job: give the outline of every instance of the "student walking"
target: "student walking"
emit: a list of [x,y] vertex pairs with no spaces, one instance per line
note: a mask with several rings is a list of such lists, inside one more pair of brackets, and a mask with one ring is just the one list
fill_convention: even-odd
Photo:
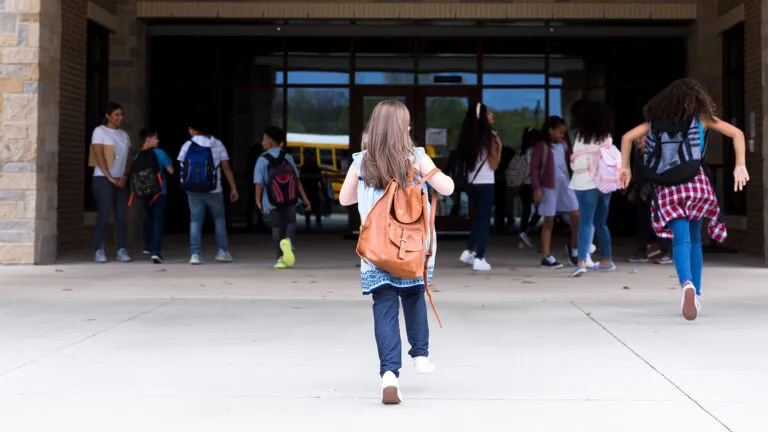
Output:
[[95,249],[94,261],[98,263],[107,263],[107,258],[105,249],[107,225],[114,210],[114,224],[117,240],[117,261],[124,262],[130,262],[131,258],[127,250],[127,210],[130,197],[129,182],[132,160],[130,153],[131,144],[129,135],[120,128],[124,117],[124,112],[121,106],[115,103],[109,103],[106,108],[104,124],[98,127],[93,131],[89,158],[89,166],[94,167],[92,188],[98,211],[95,226]]
[[[434,163],[422,148],[415,147],[410,136],[410,114],[402,103],[390,100],[381,102],[375,107],[366,129],[368,140],[366,150],[353,156],[353,163],[348,172],[340,194],[340,203],[346,207],[357,203],[363,227],[376,206],[385,195],[393,180],[406,191],[411,187],[420,193],[427,193],[427,184],[442,195],[449,196],[453,192],[454,186],[452,179],[436,170]],[[386,404],[396,404],[402,401],[398,378],[402,364],[402,357],[399,321],[400,300],[403,307],[408,338],[411,348],[408,353],[412,359],[417,373],[431,373],[435,367],[429,358],[429,332],[425,296],[425,287],[434,272],[436,238],[431,223],[423,243],[402,243],[406,254],[433,251],[426,266],[427,281],[422,277],[411,279],[396,276],[372,265],[368,260],[361,260],[361,281],[363,294],[373,295],[374,328],[380,363],[382,402]],[[431,218],[434,209],[428,204],[421,209],[421,217]]]
[[314,152],[306,152],[304,155],[304,162],[301,168],[300,179],[303,188],[308,198],[312,209],[305,212],[305,225],[308,230],[311,228],[311,220],[314,213],[317,228],[322,231],[323,205],[323,182],[322,171],[315,157]]
[[601,272],[610,272],[616,269],[612,256],[611,236],[607,225],[607,221],[612,191],[618,189],[618,171],[613,173],[614,186],[608,187],[605,176],[612,177],[603,170],[609,166],[605,162],[609,157],[614,164],[610,167],[618,168],[617,164],[621,161],[618,149],[613,146],[612,136],[613,130],[613,117],[609,109],[604,103],[597,101],[588,101],[574,114],[573,127],[575,138],[571,166],[573,173],[570,183],[570,189],[574,190],[577,197],[580,215],[578,229],[577,264],[571,275],[578,278],[588,271],[587,262],[595,233],[598,239],[601,257],[597,270]]
[[742,131],[717,117],[715,103],[699,83],[691,79],[683,79],[674,82],[648,102],[644,109],[645,122],[628,132],[622,139],[623,172],[621,178],[622,186],[627,187],[633,177],[629,166],[633,142],[646,136],[646,145],[644,155],[645,178],[652,186],[651,210],[654,230],[661,238],[672,238],[674,263],[682,290],[682,315],[687,320],[695,320],[699,315],[701,304],[703,254],[701,240],[702,219],[709,218],[708,230],[710,237],[719,242],[725,241],[728,233],[720,218],[721,214],[717,199],[703,165],[706,150],[705,131],[714,130],[732,139],[735,153],[734,192],[742,191],[749,179],[745,158],[745,141]]
[[532,211],[534,207],[533,194],[533,190],[530,173],[531,157],[533,148],[544,141],[538,130],[533,128],[526,128],[522,137],[522,144],[521,148],[510,163],[506,171],[506,180],[508,187],[512,188],[516,191],[514,195],[519,196],[522,206],[519,234],[520,243],[519,244],[520,248],[532,248],[534,247],[530,237],[539,219],[538,213],[535,213],[532,218]]
[[571,150],[566,138],[566,122],[558,116],[552,116],[546,120],[541,131],[544,141],[534,147],[532,155],[530,172],[535,201],[538,205],[538,212],[544,219],[541,240],[543,257],[540,267],[550,269],[559,269],[564,266],[557,261],[551,252],[551,244],[555,218],[558,213],[568,213],[571,223],[570,261],[575,265],[577,260],[577,243],[579,219],[579,205],[574,191],[569,188],[570,177],[568,160],[571,154]]
[[182,188],[187,192],[190,211],[190,265],[199,265],[203,263],[201,256],[201,244],[202,230],[206,209],[210,212],[214,222],[216,244],[218,251],[215,259],[219,262],[232,262],[233,258],[228,249],[228,244],[225,207],[221,179],[221,172],[225,175],[230,187],[230,202],[236,202],[239,198],[233,172],[230,165],[228,153],[223,143],[211,135],[203,132],[197,121],[187,128],[191,138],[182,147],[177,159],[181,164],[181,174]]
[[490,230],[495,188],[495,170],[500,166],[502,143],[499,137],[495,135],[490,122],[491,115],[486,106],[478,103],[476,107],[471,107],[465,117],[460,134],[457,152],[458,157],[466,168],[470,202],[475,210],[472,227],[466,249],[460,256],[460,260],[466,264],[472,265],[474,271],[491,271],[491,265],[486,261],[485,254]]
[[133,190],[131,202],[136,198],[142,199],[145,212],[143,228],[144,240],[143,254],[150,257],[151,262],[158,264],[165,263],[161,251],[165,228],[167,197],[167,186],[165,173],[174,174],[173,162],[166,152],[158,148],[159,138],[155,130],[148,128],[143,128],[140,132],[141,151],[134,158],[131,175],[131,182]]
[[312,205],[305,192],[299,179],[299,172],[291,155],[287,154],[281,147],[285,142],[285,132],[280,128],[272,126],[265,131],[262,142],[265,152],[257,161],[254,172],[255,194],[256,204],[259,210],[268,215],[272,228],[273,242],[277,258],[274,269],[284,269],[292,267],[295,263],[294,249],[296,226],[296,206],[300,195],[307,212],[312,211]]
[[670,257],[669,243],[667,239],[663,239],[658,237],[652,227],[651,216],[651,209],[649,201],[650,185],[642,180],[642,175],[644,168],[643,154],[645,147],[645,136],[635,143],[635,148],[633,152],[632,171],[632,181],[627,193],[628,200],[634,204],[636,209],[636,253],[626,260],[630,263],[649,263],[652,259],[654,264],[668,265],[674,263]]

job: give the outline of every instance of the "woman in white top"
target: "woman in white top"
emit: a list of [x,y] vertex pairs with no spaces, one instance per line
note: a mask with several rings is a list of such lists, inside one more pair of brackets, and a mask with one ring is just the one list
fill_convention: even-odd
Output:
[[491,218],[494,201],[495,170],[499,167],[501,156],[502,143],[491,127],[494,117],[485,105],[479,104],[469,109],[463,123],[457,150],[458,157],[466,167],[470,201],[474,206],[475,211],[473,223],[466,250],[461,254],[460,261],[472,265],[474,271],[488,271],[492,269],[485,258],[485,251],[491,224]]
[[598,239],[601,257],[600,263],[597,267],[598,271],[605,272],[615,271],[616,267],[612,259],[611,238],[607,223],[611,194],[601,192],[597,187],[594,175],[596,174],[601,152],[583,153],[588,146],[599,146],[612,145],[613,118],[609,108],[604,103],[597,101],[589,101],[574,115],[573,128],[575,135],[574,156],[570,162],[573,173],[569,187],[576,192],[580,213],[578,239],[578,262],[571,276],[578,277],[587,272],[586,262],[595,232]]
[[117,241],[117,260],[128,263],[131,259],[127,251],[127,211],[130,192],[128,177],[133,159],[130,156],[130,138],[124,130],[120,129],[124,116],[123,109],[119,104],[109,103],[105,111],[105,122],[93,131],[91,146],[95,162],[92,184],[92,188],[98,211],[95,226],[95,261],[99,263],[108,262],[105,250],[107,225],[113,209],[115,213],[115,226]]

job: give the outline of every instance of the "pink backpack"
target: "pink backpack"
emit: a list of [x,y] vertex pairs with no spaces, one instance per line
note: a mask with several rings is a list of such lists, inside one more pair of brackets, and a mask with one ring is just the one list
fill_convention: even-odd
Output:
[[620,177],[622,170],[622,159],[620,151],[610,141],[601,145],[590,145],[583,149],[574,152],[571,157],[572,162],[576,158],[584,155],[599,152],[599,158],[596,173],[590,169],[590,174],[594,179],[597,185],[597,189],[604,193],[610,193],[615,191],[621,189],[620,181]]

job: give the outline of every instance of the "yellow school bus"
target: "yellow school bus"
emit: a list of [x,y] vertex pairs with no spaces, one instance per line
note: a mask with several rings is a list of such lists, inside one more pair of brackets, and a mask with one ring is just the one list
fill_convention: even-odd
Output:
[[313,157],[332,186],[334,200],[338,200],[340,191],[344,180],[345,170],[350,157],[349,150],[349,135],[331,135],[288,133],[286,137],[286,146],[288,150],[294,157],[299,167],[304,165],[306,157]]

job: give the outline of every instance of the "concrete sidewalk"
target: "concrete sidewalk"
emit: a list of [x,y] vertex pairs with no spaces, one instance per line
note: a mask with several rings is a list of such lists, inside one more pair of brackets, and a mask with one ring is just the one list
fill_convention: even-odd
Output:
[[299,245],[297,269],[281,272],[271,271],[272,254],[266,237],[241,237],[232,247],[237,263],[212,264],[212,250],[206,253],[210,265],[188,267],[181,242],[166,255],[178,258],[160,267],[144,262],[98,265],[75,260],[45,267],[0,267],[0,431],[381,431],[404,430],[635,431],[768,431],[768,271],[747,257],[706,255],[703,315],[694,323],[683,322],[679,312],[679,292],[672,267],[622,264],[615,274],[590,274],[578,280],[568,279],[568,271],[548,272],[538,269],[535,253],[509,248],[501,238],[490,246],[491,274],[476,274],[456,263],[461,242],[441,241],[435,282],[437,302],[446,328],[432,327],[431,350],[438,369],[432,376],[416,376],[407,361],[400,377],[405,404],[393,408],[379,405],[378,369],[369,298],[361,296],[354,242],[316,236]]

